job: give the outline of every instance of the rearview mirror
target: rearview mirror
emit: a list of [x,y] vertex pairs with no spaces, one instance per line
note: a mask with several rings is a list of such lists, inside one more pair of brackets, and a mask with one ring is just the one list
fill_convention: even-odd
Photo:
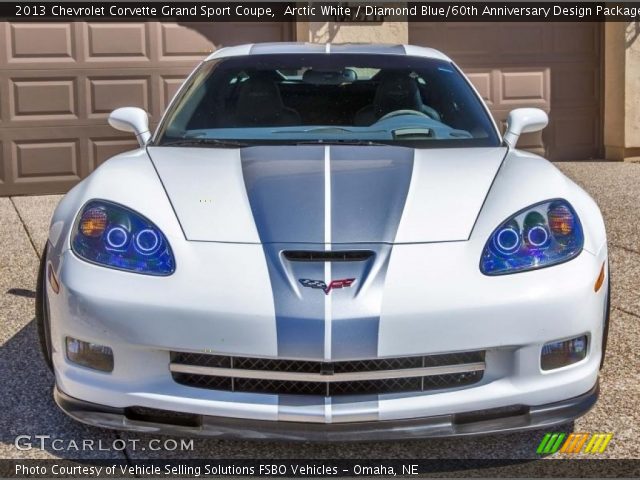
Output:
[[142,109],[135,107],[123,107],[115,110],[111,113],[108,119],[109,123],[114,129],[127,132],[131,132],[135,134],[140,146],[144,146],[151,137],[149,130],[148,114]]
[[302,79],[304,83],[319,85],[340,85],[346,83],[352,83],[357,81],[357,74],[355,70],[347,68],[343,70],[329,71],[307,70],[304,73]]
[[527,133],[539,131],[546,127],[548,123],[548,116],[543,110],[536,108],[519,108],[511,111],[508,116],[507,121],[507,129],[503,138],[505,143],[511,148],[515,148],[519,137],[523,133]]

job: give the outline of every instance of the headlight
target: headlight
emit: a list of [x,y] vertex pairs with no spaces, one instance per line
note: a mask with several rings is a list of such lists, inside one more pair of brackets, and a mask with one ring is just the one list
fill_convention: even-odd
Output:
[[79,215],[71,242],[74,253],[88,261],[113,268],[154,275],[166,276],[174,272],[175,264],[169,243],[160,230],[148,220],[140,215],[122,206],[109,202],[96,200],[87,203]]
[[497,275],[513,273],[549,266],[570,260],[579,254],[583,247],[584,240],[582,228],[578,217],[569,203],[563,200],[551,200],[527,208],[519,212],[501,224],[491,235],[483,251],[480,264],[481,272],[487,275]]

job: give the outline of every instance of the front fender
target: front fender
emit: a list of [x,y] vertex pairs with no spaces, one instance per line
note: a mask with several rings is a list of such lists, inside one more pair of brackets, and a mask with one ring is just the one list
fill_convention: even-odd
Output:
[[606,256],[606,230],[600,209],[590,195],[566,176],[550,162],[536,155],[511,149],[496,177],[478,218],[471,238],[486,241],[497,226],[518,211],[541,201],[557,198],[563,198],[573,206],[581,221],[585,238],[584,249],[597,256]]
[[184,240],[184,236],[161,182],[145,150],[141,148],[115,156],[103,164],[66,194],[55,209],[49,229],[49,241],[52,247],[51,257],[58,257],[70,247],[71,230],[78,213],[84,204],[93,199],[103,199],[121,204],[143,215],[160,228],[170,242],[174,239]]

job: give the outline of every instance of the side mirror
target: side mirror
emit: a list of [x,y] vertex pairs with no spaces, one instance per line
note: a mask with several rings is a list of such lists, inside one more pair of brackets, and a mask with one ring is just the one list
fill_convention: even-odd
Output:
[[503,138],[505,143],[511,148],[515,148],[519,137],[523,133],[535,132],[544,129],[548,123],[548,116],[543,110],[536,108],[519,108],[511,111],[508,116],[507,121],[507,129]]
[[135,107],[123,107],[115,110],[111,113],[108,119],[109,123],[114,129],[127,132],[131,132],[135,134],[140,146],[144,146],[151,137],[149,130],[148,114],[142,109]]

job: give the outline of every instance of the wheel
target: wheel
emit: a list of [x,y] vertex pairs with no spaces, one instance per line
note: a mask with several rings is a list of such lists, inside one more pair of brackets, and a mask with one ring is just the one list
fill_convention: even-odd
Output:
[[602,369],[604,364],[605,357],[608,340],[609,327],[610,321],[610,302],[611,284],[610,271],[607,263],[607,297],[604,315],[604,324],[603,331],[602,346],[601,350],[602,352],[600,365],[600,369]]
[[41,259],[37,279],[35,305],[35,315],[40,347],[43,357],[48,368],[53,372],[53,366],[51,352],[51,342],[48,312],[47,289],[46,287],[47,277],[46,273],[47,263],[46,252],[47,254],[47,245],[45,245]]

